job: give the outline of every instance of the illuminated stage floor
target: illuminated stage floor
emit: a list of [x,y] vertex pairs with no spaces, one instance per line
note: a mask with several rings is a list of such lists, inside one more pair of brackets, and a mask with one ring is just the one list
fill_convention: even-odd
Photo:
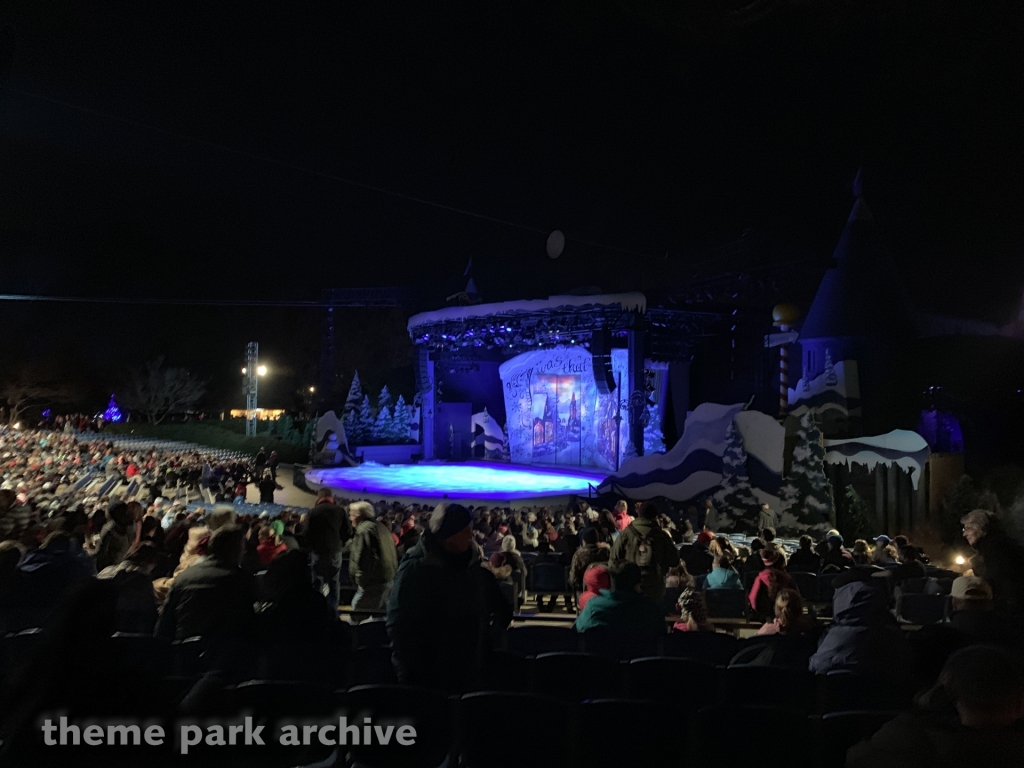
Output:
[[599,471],[588,471],[577,468],[542,467],[481,462],[400,465],[365,464],[354,467],[309,470],[305,475],[310,486],[326,486],[340,491],[340,496],[436,503],[446,498],[471,503],[493,504],[499,502],[507,506],[521,506],[564,502],[574,495],[588,495],[590,485],[597,486],[607,475]]

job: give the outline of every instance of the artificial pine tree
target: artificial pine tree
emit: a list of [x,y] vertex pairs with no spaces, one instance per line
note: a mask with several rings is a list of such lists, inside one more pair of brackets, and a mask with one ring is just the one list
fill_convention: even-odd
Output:
[[374,418],[370,404],[369,396],[364,394],[363,399],[360,405],[358,417],[354,425],[356,428],[353,433],[347,434],[351,445],[364,445],[368,443],[372,435],[374,424]]
[[377,405],[378,411],[387,409],[390,414],[391,411],[392,399],[387,386],[384,385],[378,397],[378,401]]
[[342,421],[349,439],[357,444],[360,441],[356,438],[360,435],[359,420],[359,415],[360,405],[363,398],[361,383],[358,374],[356,370],[343,409]]
[[396,443],[407,443],[409,440],[409,419],[408,408],[405,402],[403,395],[399,394],[394,407],[391,425],[391,442]]
[[385,406],[379,409],[371,431],[372,442],[379,444],[388,444],[392,442],[392,431],[393,427],[392,422],[393,417],[389,408]]
[[814,423],[809,411],[801,417],[790,472],[780,492],[780,499],[782,510],[781,527],[787,530],[801,531],[813,527],[829,527],[834,508],[832,490],[824,470],[824,448],[820,431]]
[[873,527],[869,519],[867,505],[863,498],[859,495],[852,485],[847,485],[844,494],[845,503],[840,512],[837,512],[837,528],[845,538],[852,541],[859,538],[868,539],[872,537]]
[[733,421],[727,430],[726,447],[723,457],[722,487],[714,496],[718,513],[718,528],[724,531],[736,530],[738,521],[746,521],[746,527],[755,527],[760,502],[752,490],[746,467],[747,457],[740,432]]

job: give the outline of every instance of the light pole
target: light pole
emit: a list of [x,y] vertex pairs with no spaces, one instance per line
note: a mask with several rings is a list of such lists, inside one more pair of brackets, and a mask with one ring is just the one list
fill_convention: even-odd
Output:
[[248,342],[246,349],[246,366],[242,368],[242,373],[245,377],[243,388],[246,396],[246,436],[257,436],[257,422],[258,406],[257,401],[258,377],[266,375],[267,367],[258,363],[258,342]]

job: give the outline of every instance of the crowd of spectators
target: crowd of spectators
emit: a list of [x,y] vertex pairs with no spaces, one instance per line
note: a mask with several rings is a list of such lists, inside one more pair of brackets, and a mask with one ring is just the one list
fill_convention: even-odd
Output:
[[[1019,672],[1024,554],[991,513],[976,510],[963,518],[965,540],[978,553],[970,570],[945,584],[927,568],[925,555],[903,535],[847,544],[838,530],[817,541],[805,535],[793,547],[768,526],[745,545],[706,527],[715,514],[711,504],[698,533],[690,520],[676,521],[654,502],[603,510],[582,503],[523,511],[444,504],[435,507],[345,500],[321,489],[311,509],[241,515],[231,503],[237,485],[266,470],[268,459],[224,463],[195,452],[117,450],[112,444],[56,432],[11,431],[0,434],[0,636],[41,629],[55,637],[84,603],[95,609],[89,620],[107,632],[153,635],[180,644],[201,637],[210,655],[232,666],[240,643],[300,642],[327,649],[346,643],[339,612],[344,582],[352,587],[352,619],[384,612],[395,672],[400,682],[457,693],[473,689],[492,662],[517,605],[527,597],[528,559],[561,564],[566,572],[566,601],[580,635],[659,641],[670,633],[717,633],[708,605],[713,593],[740,593],[745,617],[758,627],[743,663],[800,669],[822,675],[838,672],[877,677],[891,687],[917,687],[938,681],[946,718],[952,710],[961,729],[1012,729],[998,738],[1019,746],[1024,725],[1024,687]],[[934,590],[950,594],[950,620],[907,635],[892,612],[894,598]],[[857,748],[857,766],[886,749],[898,733],[940,731],[951,739],[938,717],[919,713]],[[146,490],[143,500],[90,497],[81,481],[91,473],[137,478]],[[817,612],[801,594],[799,574],[831,577],[835,596]],[[967,673],[991,677],[993,664],[1007,671],[988,704]],[[210,501],[191,512],[184,506],[191,492]],[[37,708],[60,697],[45,685]],[[2,682],[15,691],[26,681],[10,675]],[[538,610],[552,611],[556,603],[538,597]]]

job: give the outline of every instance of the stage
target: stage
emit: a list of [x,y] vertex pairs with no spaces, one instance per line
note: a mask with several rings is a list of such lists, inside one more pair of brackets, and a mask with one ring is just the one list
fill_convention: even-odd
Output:
[[325,486],[337,490],[342,497],[434,505],[446,499],[474,506],[485,505],[517,508],[567,503],[574,495],[587,496],[591,486],[598,486],[606,477],[606,473],[573,467],[542,467],[478,461],[461,463],[430,463],[387,465],[365,463],[355,467],[311,469],[306,472],[306,482],[313,490]]

